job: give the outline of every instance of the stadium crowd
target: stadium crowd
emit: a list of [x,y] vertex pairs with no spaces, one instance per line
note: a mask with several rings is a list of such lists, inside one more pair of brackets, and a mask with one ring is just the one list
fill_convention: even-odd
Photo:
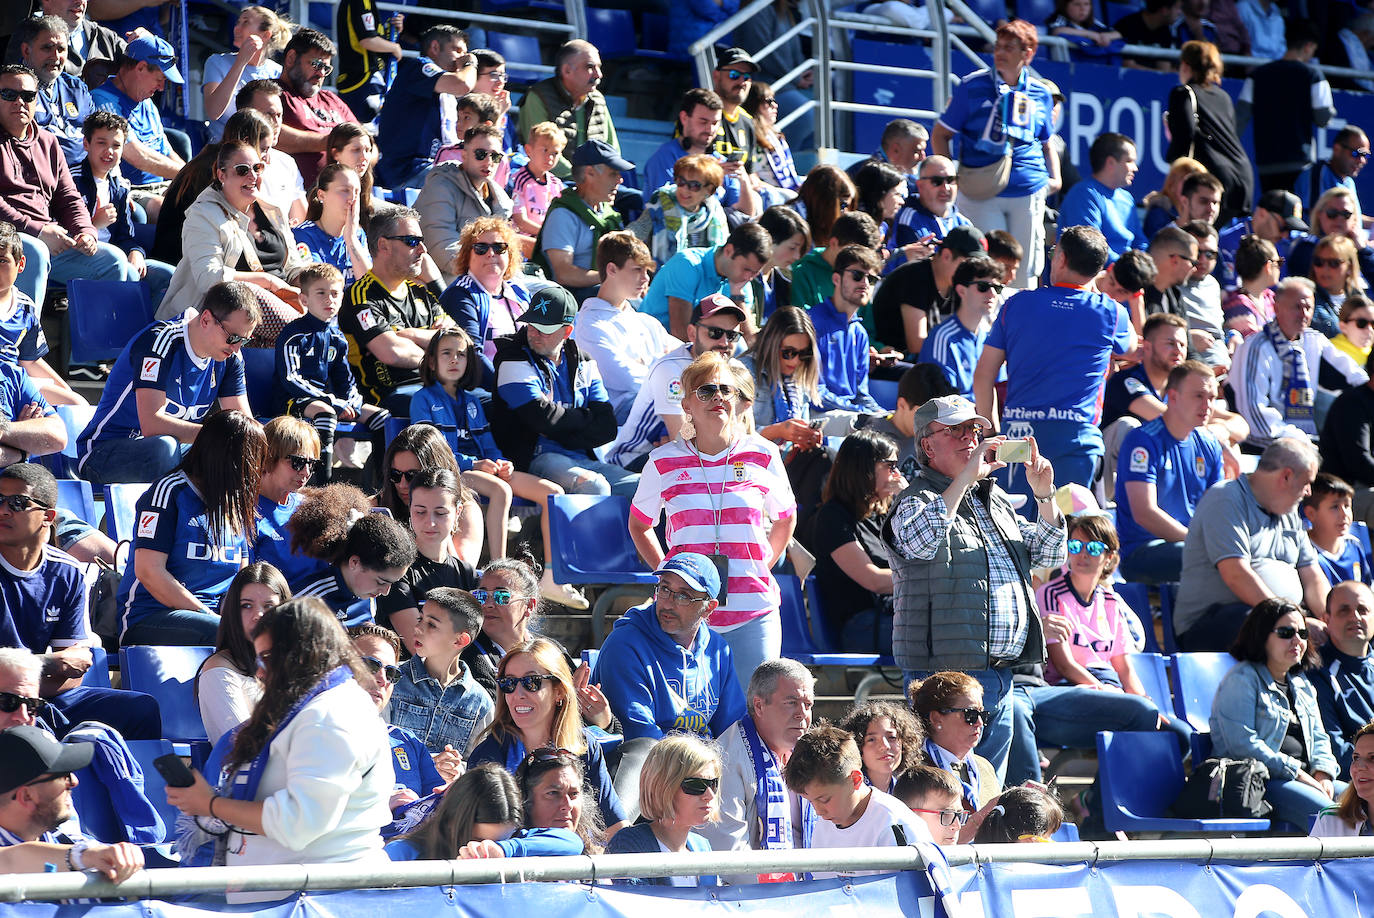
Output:
[[[710,85],[683,93],[662,146],[643,164],[622,156],[597,47],[574,38],[549,58],[555,72],[513,99],[504,59],[451,25],[430,25],[409,58],[369,0],[341,3],[336,40],[257,5],[242,9],[230,51],[204,63],[209,143],[163,125],[155,96],[189,70],[155,28],[91,19],[84,0],[44,0],[16,28],[0,78],[0,851],[14,870],[58,864],[124,878],[144,862],[136,843],[175,839],[181,863],[245,865],[369,860],[1047,840],[1067,817],[1042,780],[1041,747],[1092,747],[1097,731],[1164,731],[1198,769],[1195,729],[1149,695],[1130,655],[1156,640],[1235,658],[1211,702],[1211,755],[1259,762],[1280,832],[1370,835],[1374,784],[1374,582],[1366,524],[1374,515],[1374,303],[1365,293],[1374,255],[1354,179],[1372,154],[1367,133],[1347,122],[1318,163],[1313,132],[1339,114],[1314,57],[1324,36],[1263,0],[1232,2],[1154,0],[1109,30],[1082,0],[1064,1],[1047,29],[1108,53],[1121,42],[1180,46],[1179,83],[1166,100],[1171,170],[1162,188],[1141,195],[1134,139],[1104,132],[1075,165],[1053,141],[1060,88],[1033,75],[1038,29],[1021,19],[999,23],[989,68],[962,80],[933,126],[894,119],[871,158],[799,172],[777,117],[810,83],[775,94],[748,49],[718,48]],[[590,605],[576,585],[560,582],[548,502],[568,493],[628,506],[621,532],[656,578],[649,601],[626,612],[586,662],[544,633],[540,621]],[[129,742],[163,738],[162,713],[150,695],[86,683],[99,646],[206,648],[194,700],[211,746],[200,770],[165,791],[182,818],[165,826],[129,774]],[[815,675],[784,655],[783,574],[807,577],[813,629],[843,652],[884,655],[901,670],[906,699],[858,704],[836,725],[813,719]],[[43,334],[44,301],[75,280],[122,282],[148,305],[111,364],[61,367]],[[59,496],[58,477],[139,487],[122,547]],[[94,768],[124,835],[83,834],[71,791]],[[1249,72],[1238,110],[1218,84],[1237,34],[1267,63]],[[1374,32],[1364,12],[1337,33],[1354,66]],[[1104,831],[1096,785],[1074,804],[1084,834]],[[1127,605],[1124,583],[1159,595],[1162,613]],[[753,876],[663,879],[667,885],[754,882]],[[1237,139],[1253,121],[1257,163]],[[676,42],[712,24],[683,21]]]

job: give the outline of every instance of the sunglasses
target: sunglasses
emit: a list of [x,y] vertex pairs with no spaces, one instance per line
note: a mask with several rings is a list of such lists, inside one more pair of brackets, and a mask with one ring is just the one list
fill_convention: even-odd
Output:
[[265,164],[260,162],[252,164],[244,163],[235,164],[232,168],[236,176],[243,177],[247,177],[250,175],[259,175],[263,173],[265,169]]
[[334,67],[330,60],[323,58],[316,58],[308,61],[308,64],[313,70],[326,76],[330,74],[334,71]]
[[7,102],[22,101],[26,104],[31,104],[35,102],[38,94],[36,90],[22,90],[11,88],[4,88],[0,90],[0,100]]
[[957,186],[959,182],[958,176],[933,176],[920,179],[926,181],[938,188],[948,185],[953,186]]
[[578,758],[578,754],[566,748],[550,746],[544,746],[530,752],[525,759],[526,763],[554,761],[569,758]]
[[399,667],[393,664],[385,664],[373,657],[363,656],[362,660],[367,666],[370,672],[374,675],[382,674],[385,681],[389,684],[394,685],[398,683],[402,672]]
[[1338,268],[1346,264],[1341,258],[1328,258],[1321,256],[1313,256],[1312,261],[1313,266],[1319,268]]
[[685,188],[693,192],[699,192],[705,185],[702,181],[693,180],[680,179],[675,182],[677,188]]
[[1325,216],[1329,219],[1349,220],[1353,215],[1352,210],[1329,208],[1324,211]]
[[695,393],[698,399],[703,402],[709,402],[718,396],[722,399],[728,401],[732,400],[738,392],[737,387],[726,384],[706,384],[696,388]]
[[971,814],[963,810],[948,809],[944,810],[938,810],[912,807],[913,812],[938,814],[940,826],[949,827],[956,825],[962,826],[966,824]]
[[1360,149],[1349,147],[1344,144],[1338,144],[1347,150],[1355,159],[1364,160],[1369,158],[1371,154],[1371,150],[1367,149]]
[[787,360],[799,359],[804,362],[810,362],[814,357],[814,350],[810,348],[802,350],[790,347],[782,347],[779,352],[782,359]]
[[1296,636],[1304,640],[1308,639],[1309,631],[1307,628],[1296,628],[1292,626],[1279,626],[1273,629],[1273,634],[1284,640],[1289,640]]
[[402,471],[394,468],[387,471],[388,480],[395,485],[403,480],[408,484],[412,482],[420,470],[416,469]]
[[1199,261],[1206,260],[1216,260],[1219,256],[1219,251],[1213,250],[1199,249]]
[[1366,318],[1353,318],[1345,321],[1347,321],[1355,325],[1356,328],[1363,329],[1369,328],[1374,322],[1374,320]]
[[494,604],[500,606],[508,606],[516,597],[509,589],[499,588],[494,590],[478,589],[471,591],[473,596],[480,604],[485,605],[489,600]]
[[494,254],[499,255],[505,254],[508,250],[508,243],[502,242],[494,242],[492,243],[482,242],[473,243],[472,250],[475,254],[480,255]]
[[990,721],[992,714],[990,711],[980,708],[967,707],[963,708],[948,708],[940,709],[940,713],[946,715],[956,714],[961,714],[966,724],[971,725],[975,725],[981,722],[985,724]]
[[1093,557],[1099,557],[1107,551],[1107,546],[1103,542],[1094,540],[1086,542],[1078,539],[1069,539],[1067,545],[1068,554],[1078,555],[1086,549],[1089,555]]
[[736,330],[724,329],[718,328],[711,326],[705,326],[704,329],[709,339],[714,340],[719,340],[723,338],[728,342],[735,343],[743,337],[742,333]]
[[681,780],[680,787],[683,793],[692,796],[702,796],[709,790],[713,792],[717,791],[720,782],[719,778],[687,777]]
[[386,235],[380,238],[402,242],[407,248],[415,248],[422,244],[424,238],[419,235],[414,235],[406,234],[404,235]]
[[505,694],[511,694],[515,692],[517,685],[522,687],[529,693],[539,693],[545,680],[556,681],[557,677],[549,674],[529,674],[521,677],[509,676],[499,677],[496,681],[498,688]]
[[312,474],[320,468],[323,463],[323,459],[317,459],[296,455],[286,457],[293,471],[300,472],[308,469]]
[[1000,283],[984,280],[975,281],[971,284],[976,290],[982,293],[986,293],[990,291],[999,294],[1003,291],[1005,285]]
[[958,440],[962,440],[972,436],[977,442],[981,442],[986,436],[980,423],[976,421],[970,421],[959,425],[947,427],[937,432]]
[[871,286],[876,285],[880,279],[879,275],[871,274],[854,269],[847,269],[845,273],[849,276],[851,280],[857,283],[865,281]]
[[753,73],[736,69],[729,69],[724,71],[727,77],[731,80],[747,80],[752,81],[753,77]]
[[506,71],[500,70],[494,70],[483,74],[479,74],[479,79],[490,79],[493,83],[502,84],[508,82],[508,75]]
[[251,336],[234,333],[230,333],[223,320],[210,313],[211,318],[218,324],[225,333],[226,343],[230,346],[237,346],[245,344],[251,340]]
[[710,597],[700,597],[692,595],[688,593],[675,591],[670,588],[664,583],[659,583],[655,588],[655,593],[658,598],[684,604],[694,604],[706,601]]
[[0,505],[6,506],[11,511],[15,513],[25,512],[31,509],[49,510],[53,508],[32,496],[21,494],[0,497]]
[[0,692],[0,711],[7,714],[16,712],[21,706],[26,706],[35,715],[42,713],[49,703],[41,699],[23,696],[8,692]]
[[474,158],[479,162],[484,160],[489,159],[494,163],[499,163],[505,158],[506,154],[502,151],[479,148],[471,151]]
[[1180,253],[1169,253],[1174,257],[1175,257],[1185,261],[1195,268],[1200,260],[1197,258],[1192,258]]

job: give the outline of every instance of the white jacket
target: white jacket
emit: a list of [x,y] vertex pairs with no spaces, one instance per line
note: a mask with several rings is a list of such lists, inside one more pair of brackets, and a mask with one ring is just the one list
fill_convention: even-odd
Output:
[[[1284,419],[1283,408],[1285,390],[1283,380],[1284,365],[1268,338],[1262,331],[1249,336],[1234,354],[1229,377],[1234,392],[1237,410],[1249,424],[1251,431],[1248,443],[1262,448],[1280,437],[1290,436],[1309,439],[1317,435],[1314,420],[1298,426]],[[1309,379],[1314,389],[1318,388],[1323,362],[1353,386],[1367,383],[1368,375],[1351,357],[1338,349],[1320,332],[1309,328],[1304,331],[1300,344],[1307,363]]]

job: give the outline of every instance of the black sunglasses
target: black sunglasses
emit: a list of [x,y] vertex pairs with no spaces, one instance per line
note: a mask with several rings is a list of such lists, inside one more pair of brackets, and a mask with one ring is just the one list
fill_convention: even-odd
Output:
[[730,343],[735,343],[743,337],[742,333],[736,330],[724,329],[718,328],[711,326],[704,326],[704,329],[711,340],[719,340],[723,338]]
[[389,481],[394,484],[399,483],[404,479],[408,484],[412,482],[420,470],[416,469],[402,471],[394,468],[388,470],[387,475]]
[[1374,320],[1366,318],[1353,318],[1345,321],[1347,321],[1355,325],[1356,328],[1365,329],[1374,324]]
[[555,761],[570,758],[579,758],[578,754],[568,749],[550,745],[540,747],[528,753],[525,759],[526,763]]
[[414,235],[406,234],[404,235],[385,235],[380,238],[382,238],[401,242],[409,248],[414,248],[422,244],[424,238],[419,235]]
[[728,401],[734,398],[738,391],[737,387],[726,384],[706,384],[696,388],[695,393],[698,399],[703,402],[708,402],[718,396],[724,400]]
[[957,185],[959,181],[957,176],[933,176],[922,179],[929,182],[936,187],[941,187],[947,185]]
[[21,100],[26,104],[31,104],[35,102],[38,94],[36,90],[22,90],[11,88],[4,88],[0,90],[0,100],[7,102],[13,102],[17,100]]
[[34,508],[46,510],[55,509],[39,500],[24,493],[0,497],[0,504],[5,506],[15,513],[25,512]]
[[471,151],[475,159],[480,162],[487,159],[491,159],[493,163],[500,163],[506,156],[505,152],[483,148],[479,148]]
[[394,685],[398,683],[402,672],[399,667],[393,664],[385,664],[373,657],[365,656],[361,658],[374,676],[381,673],[388,684]]
[[856,283],[866,280],[870,286],[877,284],[881,278],[879,275],[871,274],[855,269],[847,269],[845,273]]
[[297,455],[291,455],[286,457],[292,469],[297,472],[300,472],[308,469],[312,474],[320,468],[323,463],[323,459],[315,459]]
[[317,72],[322,73],[325,77],[333,72],[334,67],[328,58],[316,58],[308,61],[309,66]]
[[985,293],[991,291],[999,294],[1004,290],[1004,285],[996,282],[984,280],[980,280],[972,283],[973,287],[980,292]]
[[1328,219],[1335,219],[1348,220],[1353,216],[1353,212],[1350,210],[1327,208],[1324,213]]
[[557,681],[557,677],[550,674],[540,674],[536,673],[518,677],[512,676],[503,676],[496,680],[497,685],[504,694],[512,694],[516,689],[517,685],[522,686],[527,692],[536,693],[540,691],[545,680]]
[[948,715],[957,713],[962,715],[967,725],[974,725],[980,722],[986,723],[990,721],[992,715],[990,711],[984,709],[971,707],[963,708],[948,708],[940,709],[941,714]]
[[498,255],[505,254],[509,247],[507,243],[503,242],[495,242],[491,243],[483,242],[475,242],[472,247],[472,251],[478,255],[486,255],[490,253]]
[[685,794],[692,796],[702,796],[708,791],[717,792],[720,782],[720,778],[687,777],[682,779],[680,787]]
[[1274,634],[1283,640],[1288,640],[1296,636],[1302,639],[1307,640],[1310,631],[1306,628],[1296,628],[1292,626],[1279,626],[1273,629]]
[[696,180],[678,179],[675,183],[677,188],[686,188],[693,192],[699,191],[704,187],[704,183]]
[[786,360],[799,359],[804,362],[810,362],[814,357],[814,350],[810,348],[800,350],[790,347],[782,347],[779,352],[782,359]]
[[226,343],[230,346],[236,346],[246,344],[251,340],[251,336],[244,335],[230,332],[224,322],[212,313],[210,313],[211,318],[225,331]]
[[42,713],[49,703],[39,698],[28,697],[9,692],[0,692],[0,711],[7,714],[16,712],[21,705],[26,706],[35,715]]

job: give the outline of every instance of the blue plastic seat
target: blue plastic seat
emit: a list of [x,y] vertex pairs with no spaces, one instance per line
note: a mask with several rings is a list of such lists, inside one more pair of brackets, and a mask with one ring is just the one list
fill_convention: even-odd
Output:
[[173,742],[194,743],[209,743],[194,694],[194,682],[201,665],[214,651],[213,647],[193,646],[186,647],[137,645],[121,648],[120,653],[121,672],[124,688],[153,695],[157,699],[161,712],[164,738]]
[[1142,626],[1145,640],[1145,650],[1154,653],[1159,653],[1161,649],[1156,635],[1149,597],[1149,588],[1146,584],[1121,582],[1112,584],[1112,588],[1133,612]]
[[998,22],[1008,18],[1007,4],[1002,0],[968,0],[967,4],[971,11],[978,15],[987,25],[995,27]]
[[1193,819],[1168,817],[1168,811],[1184,785],[1184,775],[1176,738],[1167,731],[1135,732],[1118,732],[1104,731],[1097,734],[1097,742],[1103,819],[1107,830],[1115,832],[1226,833],[1266,831],[1271,826],[1268,819]]
[[891,411],[896,409],[898,389],[898,382],[894,380],[882,380],[869,377],[869,390],[874,399],[882,408]]
[[1043,33],[1048,19],[1055,14],[1055,0],[1016,0],[1015,7],[1017,17],[1027,21]]
[[1170,714],[1173,710],[1168,672],[1168,658],[1156,653],[1134,653],[1127,655],[1132,667],[1143,687],[1147,696],[1155,703],[1161,713]]
[[[624,496],[573,495],[550,495],[547,510],[551,543],[552,574],[556,583],[576,585],[653,587],[658,579],[639,557],[628,532],[629,502]],[[603,632],[605,612],[618,592],[610,589],[598,597],[592,614],[593,644],[599,646]]]
[[636,51],[635,32],[633,16],[629,9],[605,9],[588,6],[586,10],[588,40],[597,47],[603,59],[633,57]]
[[94,416],[95,407],[87,405],[58,405],[52,406],[57,417],[62,420],[67,438],[66,444],[61,451],[38,457],[38,461],[59,479],[74,479],[78,477],[76,470],[78,437]]
[[275,351],[264,348],[244,348],[239,351],[244,362],[246,395],[250,407],[254,415],[260,418],[275,416],[274,388],[275,366]]
[[1224,676],[1237,662],[1229,653],[1195,652],[1191,653],[1179,653],[1173,656],[1170,672],[1175,712],[1197,732],[1210,732],[1209,721],[1214,696]]
[[96,511],[92,488],[89,482],[82,480],[58,479],[58,508],[88,523],[94,524],[96,520]]
[[142,282],[126,281],[103,281],[77,278],[67,283],[71,362],[80,364],[110,361],[116,358],[131,338],[153,321],[153,309],[146,286]]
[[105,486],[103,490],[105,507],[104,532],[117,544],[116,559],[116,567],[121,570],[128,557],[127,552],[123,561],[119,558],[118,546],[128,544],[131,552],[131,544],[134,537],[136,505],[138,499],[150,485],[143,483],[119,483]]
[[546,75],[542,72],[523,65],[542,65],[544,61],[537,38],[531,35],[520,35],[488,31],[487,36],[487,44],[488,48],[502,55],[507,61],[507,71],[511,81],[517,83],[535,83]]
[[781,608],[783,639],[782,651],[784,656],[814,665],[865,667],[894,665],[892,658],[874,653],[851,653],[838,650],[838,639],[828,631],[814,576],[809,576],[803,586],[794,575],[777,575],[782,595]]
[[90,648],[92,660],[92,665],[83,676],[81,683],[83,687],[112,689],[109,666],[108,655],[105,649],[100,646],[94,646]]

